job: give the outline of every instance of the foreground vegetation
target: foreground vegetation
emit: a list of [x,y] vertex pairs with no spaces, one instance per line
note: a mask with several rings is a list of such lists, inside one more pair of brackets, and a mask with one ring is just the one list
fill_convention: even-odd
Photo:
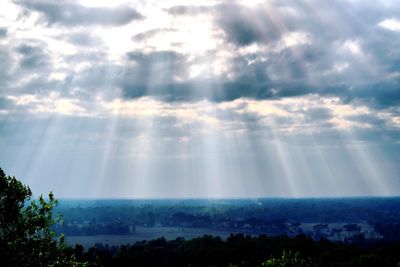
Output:
[[[218,237],[207,235],[189,240],[179,238],[169,241],[164,238],[139,242],[133,245],[114,247],[98,244],[86,251],[81,245],[77,245],[73,248],[66,245],[63,234],[57,234],[54,230],[61,222],[61,218],[53,213],[53,209],[58,203],[51,192],[46,199],[40,196],[38,200],[32,199],[32,193],[28,186],[24,185],[14,177],[8,176],[0,168],[0,252],[1,266],[136,266],[276,266],[400,266],[400,242],[391,240],[381,241],[366,240],[361,236],[353,243],[336,243],[323,239],[316,241],[303,235],[292,238],[283,236],[277,237],[270,237],[263,235],[256,237],[247,236],[242,234],[232,235],[225,240]],[[396,226],[392,231],[394,235],[398,234]]]
[[400,244],[359,244],[355,245],[334,243],[326,240],[315,241],[304,236],[299,236],[295,238],[281,237],[269,237],[265,236],[253,237],[241,235],[232,235],[225,241],[218,237],[206,236],[189,240],[179,239],[168,241],[162,238],[146,242],[139,242],[131,246],[109,247],[105,245],[98,245],[84,252],[81,246],[75,246],[75,254],[79,260],[86,261],[92,266],[358,266],[377,266],[381,267],[390,266],[400,266]]
[[31,199],[32,193],[29,187],[24,185],[14,177],[8,176],[0,168],[0,257],[2,266],[10,266],[21,267],[28,266],[32,267],[39,266],[85,266],[85,263],[77,261],[73,252],[65,243],[63,235],[58,235],[50,228],[61,219],[57,216],[53,216],[53,209],[58,203],[51,192],[47,200],[41,196],[36,200]]

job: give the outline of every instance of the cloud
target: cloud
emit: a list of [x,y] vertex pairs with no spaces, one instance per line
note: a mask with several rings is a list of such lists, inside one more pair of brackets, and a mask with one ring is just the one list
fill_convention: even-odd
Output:
[[383,28],[393,31],[400,31],[400,20],[396,19],[386,19],[382,21],[378,24],[378,25]]
[[3,88],[1,88],[0,87],[0,91],[1,93],[2,89],[4,90],[4,84],[9,80],[10,76],[10,70],[12,65],[12,61],[10,57],[10,54],[7,47],[3,46],[0,45],[0,86],[1,84]]
[[[243,175],[250,178],[245,183],[250,193],[291,195],[286,191],[289,185],[311,194],[313,186],[340,194],[354,190],[347,183],[362,184],[373,176],[371,169],[375,169],[383,183],[398,185],[400,130],[400,41],[397,28],[400,1],[354,1],[344,0],[324,1],[202,1],[196,5],[181,6],[181,1],[147,1],[118,5],[104,1],[84,1],[16,0],[2,5],[0,12],[0,159],[7,168],[21,170],[21,177],[31,177],[32,185],[41,190],[62,190],[69,186],[74,196],[82,196],[90,185],[100,185],[91,192],[93,196],[118,184],[125,188],[109,194],[123,196],[126,192],[137,197],[141,191],[166,183],[190,196],[197,194],[199,186],[219,192],[214,183],[221,176],[221,185],[236,183],[239,191],[243,189]],[[143,196],[154,196],[154,192],[165,192],[161,185],[159,191],[147,192]],[[303,183],[303,177],[310,178],[310,184]],[[213,180],[209,183],[204,182],[204,176]],[[339,183],[338,187],[331,186],[328,182]],[[362,193],[373,192],[357,189]]]
[[[131,37],[136,48],[129,52],[122,50],[123,58],[111,57],[107,37],[101,30],[91,34],[83,29],[69,33],[61,31],[54,36],[61,37],[51,50],[47,39],[35,40],[14,40],[11,50],[5,49],[2,56],[10,66],[17,62],[19,69],[5,67],[0,75],[10,78],[10,71],[13,71],[13,82],[20,81],[14,92],[41,92],[46,95],[51,91],[62,92],[63,96],[89,98],[98,95],[107,95],[112,98],[119,94],[127,100],[149,96],[168,102],[189,102],[207,100],[215,102],[225,102],[243,98],[259,100],[285,98],[313,94],[324,96],[338,96],[344,102],[361,102],[380,109],[390,108],[399,104],[400,53],[396,48],[400,46],[400,41],[396,36],[397,32],[385,30],[381,25],[395,11],[399,9],[398,5],[378,9],[371,3],[363,5],[336,0],[320,8],[293,1],[285,2],[271,1],[250,6],[227,2],[213,6],[174,6],[161,10],[173,16],[176,25],[166,29],[163,24],[138,32]],[[119,12],[131,9],[125,5],[111,8],[82,6],[76,2],[20,1],[18,3],[28,9],[40,12],[56,30],[58,25],[71,26],[100,24],[109,25],[111,18],[125,18]],[[210,48],[194,53],[190,50],[180,50],[180,46],[169,46],[167,50],[161,50],[153,45],[149,46],[145,40],[166,33],[173,33],[170,42],[175,45],[173,37],[177,37],[182,44],[197,33],[186,35],[180,31],[180,23],[190,23],[194,14],[204,14],[212,23],[212,28],[196,26],[195,31],[211,31],[203,36],[213,36],[215,44]],[[63,54],[54,49],[63,41],[76,45],[69,54]],[[351,6],[350,12],[342,12],[341,6]],[[348,27],[333,27],[333,22],[348,25]],[[143,20],[154,20],[144,13]],[[364,12],[371,15],[360,17]],[[130,44],[121,44],[125,49]],[[180,21],[180,16],[185,16],[184,20]],[[128,38],[133,34],[127,31]]]
[[255,8],[249,8],[234,4],[223,4],[219,6],[216,18],[217,23],[225,33],[228,40],[229,41],[242,46],[251,44],[255,42],[267,42],[275,40],[281,35],[280,31],[268,15],[263,12],[263,9]]
[[6,37],[8,32],[7,28],[1,27],[0,28],[0,39]]
[[55,24],[66,26],[88,26],[92,25],[105,26],[119,26],[124,25],[134,20],[142,19],[143,17],[139,12],[127,5],[122,5],[114,7],[86,7],[73,1],[58,1],[38,0],[40,1],[32,0],[16,0],[15,2],[28,10],[38,12],[42,15],[44,20],[50,25]]
[[307,114],[306,116],[307,120],[312,122],[321,121],[325,121],[330,119],[333,117],[333,113],[331,110],[324,107],[317,107],[313,108],[307,108],[306,113]]
[[80,32],[76,33],[70,34],[64,37],[71,43],[75,45],[86,47],[96,47],[101,45],[102,43],[101,39],[93,35],[86,32]]
[[171,32],[175,32],[177,31],[173,29],[163,28],[156,28],[158,29],[153,29],[143,32],[136,34],[133,37],[132,35],[132,40],[135,42],[140,42],[148,39],[149,38],[156,36],[157,34]]
[[[18,87],[14,92],[61,92],[66,95],[88,99],[99,94],[113,96],[120,94],[127,99],[151,96],[167,102],[201,101],[205,99],[216,102],[233,101],[240,98],[265,99],[274,99],[316,94],[323,96],[339,96],[343,102],[361,101],[377,108],[389,108],[399,103],[400,52],[396,49],[400,44],[395,32],[375,26],[389,18],[392,10],[398,10],[397,5],[377,10],[375,4],[359,5],[338,0],[319,8],[294,1],[285,2],[271,1],[250,6],[227,2],[213,6],[174,6],[161,10],[173,16],[174,26],[166,29],[164,23],[133,34],[132,43],[136,48],[129,52],[124,50],[131,45],[120,42],[122,59],[109,54],[119,49],[107,47],[111,38],[103,31],[89,32],[84,29],[68,33],[56,27],[100,24],[109,25],[111,18],[124,18],[118,13],[131,8],[124,5],[111,8],[82,6],[76,2],[22,1],[17,2],[28,9],[40,12],[53,27],[58,41],[50,47],[47,39],[35,40],[13,40],[13,53],[6,52],[2,57],[7,58],[10,66],[17,62],[19,69],[5,68],[0,75],[10,77],[8,72],[13,71],[14,83],[20,80]],[[204,35],[214,38],[210,48],[194,52],[176,45],[177,40],[182,44],[197,35],[197,31],[207,31]],[[212,27],[197,25],[191,33],[189,27],[182,33],[180,24],[197,21],[193,14],[204,14],[212,23]],[[171,33],[168,49],[161,50],[157,46],[156,40],[166,41],[162,36],[166,33]],[[75,45],[67,55],[59,52],[56,48],[63,42]],[[333,27],[333,22],[347,24],[349,27]],[[353,7],[347,12],[342,12],[342,5]],[[143,20],[154,21],[144,12]],[[113,41],[118,45],[120,32]],[[146,41],[156,36],[153,44]],[[101,11],[113,15],[100,16]],[[371,15],[359,17],[363,12]],[[132,33],[124,32],[129,39]],[[358,16],[362,22],[354,20]],[[186,17],[181,22],[180,16]]]
[[14,104],[13,103],[10,99],[6,98],[0,97],[0,116],[6,114],[10,113],[10,111],[14,108]]
[[[315,94],[340,96],[344,101],[363,101],[377,107],[389,107],[399,102],[398,92],[399,60],[400,56],[396,49],[400,44],[394,33],[382,31],[382,27],[376,27],[376,22],[398,10],[400,6],[390,1],[379,9],[376,4],[370,3],[366,4],[337,0],[321,6],[316,3],[270,1],[247,6],[234,2],[224,2],[213,7],[193,6],[175,6],[166,10],[175,17],[206,14],[212,17],[216,36],[222,32],[223,44],[215,49],[226,50],[225,67],[221,74],[202,79],[200,74],[193,79],[184,76],[182,81],[176,83],[172,77],[164,84],[152,90],[146,89],[146,85],[137,85],[139,94],[132,94],[133,86],[128,85],[123,87],[126,96],[156,95],[167,101],[179,99],[191,101],[204,98],[214,101],[229,101],[244,97],[262,99],[297,96],[311,93]],[[196,67],[196,59],[178,63],[181,68]],[[208,58],[217,59],[215,51],[206,51]],[[155,29],[148,32],[149,35],[161,33]],[[343,12],[343,6],[349,6],[349,12]],[[137,37],[145,37],[146,33]],[[336,23],[343,26],[335,27]],[[133,79],[129,84],[134,84]]]
[[[400,103],[399,80],[390,78],[376,81],[371,76],[356,69],[352,69],[350,74],[337,73],[328,75],[323,73],[328,68],[332,67],[329,62],[320,61],[324,57],[312,55],[319,52],[306,47],[304,51],[297,49],[297,56],[310,58],[308,65],[315,64],[315,69],[321,74],[317,83],[309,81],[309,72],[295,57],[290,49],[276,54],[268,54],[269,60],[265,62],[258,62],[248,65],[247,60],[241,57],[234,59],[231,71],[235,74],[233,79],[220,78],[216,79],[188,78],[187,70],[190,63],[184,55],[169,51],[150,53],[128,53],[128,57],[136,64],[126,68],[118,83],[122,90],[124,98],[136,98],[144,96],[154,96],[165,101],[196,101],[206,99],[217,102],[231,101],[243,97],[257,99],[272,99],[312,94],[332,96],[338,96],[344,101],[362,101],[378,108],[389,107]],[[186,77],[182,80],[176,79],[178,77]],[[355,80],[359,74],[361,80]],[[158,77],[153,79],[148,77]]]
[[39,69],[42,67],[46,66],[48,63],[48,57],[40,46],[36,46],[27,44],[20,44],[16,49],[16,50],[21,56],[20,67],[24,69],[34,69],[38,68]]
[[126,67],[123,74],[118,82],[122,88],[124,97],[135,98],[147,95],[160,95],[175,97],[179,98],[179,85],[174,80],[185,72],[186,72],[185,63],[185,57],[181,54],[171,51],[162,51],[158,52],[145,53],[139,52],[131,52],[127,53],[127,57],[130,63]]
[[212,9],[211,7],[207,6],[195,6],[185,5],[182,5],[178,6],[174,6],[170,8],[167,9],[167,12],[172,15],[176,16],[185,15],[197,15],[207,13],[211,11]]

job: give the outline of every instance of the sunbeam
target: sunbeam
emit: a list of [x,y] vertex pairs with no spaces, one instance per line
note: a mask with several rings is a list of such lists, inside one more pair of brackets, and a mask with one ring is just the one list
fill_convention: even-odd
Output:
[[36,194],[52,190],[64,197],[150,198],[293,197],[388,196],[400,194],[399,178],[400,144],[399,38],[400,4],[390,0],[382,2],[336,0],[326,3],[318,0],[300,1],[201,1],[195,4],[190,1],[93,1],[79,0],[58,2],[19,0],[3,2],[0,12],[0,165],[7,171],[22,177],[29,183]]

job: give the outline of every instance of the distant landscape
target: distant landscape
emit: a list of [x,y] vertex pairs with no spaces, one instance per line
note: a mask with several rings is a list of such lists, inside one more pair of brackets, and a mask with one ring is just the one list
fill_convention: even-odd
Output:
[[32,190],[15,177],[6,175],[0,167],[0,256],[5,266],[16,267],[47,266],[72,267],[105,266],[160,266],[181,267],[205,266],[238,267],[265,266],[274,267],[361,266],[398,267],[400,262],[400,197],[378,198],[251,199],[184,199],[152,200],[57,200],[51,191],[47,197],[32,198]]
[[137,200],[60,200],[60,206],[55,210],[63,215],[64,222],[56,226],[57,231],[66,235],[70,245],[81,244],[88,247],[101,243],[116,246],[130,244],[140,241],[156,239],[162,237],[171,240],[181,237],[187,239],[209,235],[218,236],[225,239],[232,234],[243,234],[253,236],[263,235],[272,236],[285,236],[294,237],[300,235],[304,235],[316,240],[326,239],[331,241],[348,243],[359,242],[363,240],[400,241],[400,197],[391,198],[337,198],[305,199],[215,199]]

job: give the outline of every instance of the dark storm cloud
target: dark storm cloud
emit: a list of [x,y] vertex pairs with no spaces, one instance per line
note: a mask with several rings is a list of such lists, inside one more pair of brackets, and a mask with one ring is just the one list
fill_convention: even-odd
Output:
[[42,14],[45,21],[50,24],[57,24],[67,26],[86,26],[90,25],[111,26],[119,26],[127,24],[133,20],[142,19],[142,15],[134,9],[126,5],[122,5],[110,8],[96,7],[85,7],[73,1],[55,1],[41,0],[37,1],[31,0],[17,0],[14,2],[31,11],[36,11]]

